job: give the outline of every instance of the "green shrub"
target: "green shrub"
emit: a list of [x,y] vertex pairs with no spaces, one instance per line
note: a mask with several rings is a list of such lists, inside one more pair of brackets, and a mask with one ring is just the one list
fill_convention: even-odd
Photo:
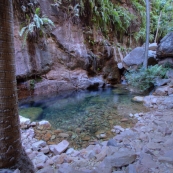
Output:
[[158,65],[153,65],[155,66],[149,66],[148,69],[140,68],[137,70],[132,70],[128,72],[126,72],[125,77],[129,84],[134,87],[142,91],[144,91],[150,88],[150,87],[155,85],[155,80],[158,78],[166,78],[166,73],[168,70],[169,69]]

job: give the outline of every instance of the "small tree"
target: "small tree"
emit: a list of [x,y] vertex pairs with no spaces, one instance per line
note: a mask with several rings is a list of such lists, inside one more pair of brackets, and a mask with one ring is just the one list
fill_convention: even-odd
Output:
[[150,28],[150,4],[149,0],[146,0],[146,35],[145,50],[145,56],[143,64],[143,66],[146,70],[148,63],[148,52],[149,42]]

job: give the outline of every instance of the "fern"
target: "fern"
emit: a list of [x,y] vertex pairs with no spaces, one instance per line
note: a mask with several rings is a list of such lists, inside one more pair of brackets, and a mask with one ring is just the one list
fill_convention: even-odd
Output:
[[27,27],[23,27],[19,33],[20,36],[22,37],[28,27],[26,26]]
[[53,21],[48,18],[44,16],[45,17],[41,18],[43,22],[43,24],[50,26],[55,27],[54,23],[52,22]]
[[36,15],[40,15],[40,8],[36,8],[35,13]]
[[137,70],[136,71],[132,70],[128,72],[126,72],[125,77],[130,85],[139,89],[142,91],[144,91],[150,88],[150,87],[155,85],[155,79],[159,77],[160,78],[166,78],[166,72],[170,69],[157,65],[153,66],[149,66],[146,70],[144,68],[140,68]]
[[36,35],[34,36],[39,37],[41,36],[45,38],[52,29],[54,27],[54,23],[48,18],[46,16],[40,17],[39,16],[40,12],[40,8],[37,8],[35,11],[34,18],[33,16],[32,22],[28,23],[28,25],[22,28],[19,33],[20,36],[23,37],[24,42],[23,45],[26,45],[26,41],[29,36],[31,36]]
[[[118,31],[122,32],[126,31],[134,17],[135,16],[131,15],[129,11],[123,7],[120,7],[117,3],[116,5],[114,4],[109,0],[89,0],[89,2],[88,2],[85,0],[81,2],[80,0],[80,6],[87,8],[89,7],[87,5],[86,7],[82,4],[89,3],[90,12],[91,18],[91,20],[95,26],[96,25],[99,29],[100,27],[104,32],[108,30],[108,28],[112,28],[115,24],[116,31]],[[88,9],[83,9],[83,11],[88,11]]]
[[32,22],[28,25],[28,29],[29,33],[33,33],[34,31],[35,26],[36,26],[34,22]]
[[33,20],[36,25],[37,28],[40,28],[40,25],[43,25],[43,23],[41,19],[39,18],[37,14],[35,14]]

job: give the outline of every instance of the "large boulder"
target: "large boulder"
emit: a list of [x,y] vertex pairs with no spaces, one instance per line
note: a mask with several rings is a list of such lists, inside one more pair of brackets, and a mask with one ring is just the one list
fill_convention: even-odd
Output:
[[134,49],[126,56],[125,57],[123,60],[123,61],[127,67],[128,66],[139,65],[143,63],[144,59],[144,51],[145,51],[144,47],[137,47]]
[[[145,48],[144,46],[142,47],[137,47],[134,49],[128,54],[127,54],[123,60],[124,66],[126,68],[130,67],[134,67],[142,64],[144,60],[145,56]],[[156,55],[156,51],[154,49],[156,45],[154,43],[150,45],[152,46],[150,48],[149,46],[148,55],[148,65],[153,65],[157,64]]]
[[161,39],[159,46],[158,44],[157,53],[157,57],[161,59],[163,59],[169,57],[173,57],[173,32],[168,33],[162,40]]

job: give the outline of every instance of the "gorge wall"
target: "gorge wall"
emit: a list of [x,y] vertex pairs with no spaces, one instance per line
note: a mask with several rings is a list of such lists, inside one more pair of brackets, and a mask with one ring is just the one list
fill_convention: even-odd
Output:
[[[50,5],[54,2],[51,0],[38,0],[42,13],[54,22],[55,26],[47,40],[41,39],[37,40],[29,39],[26,46],[23,46],[23,41],[19,34],[21,27],[21,21],[15,16],[14,29],[16,71],[16,75],[18,82],[18,87],[20,91],[25,90],[32,89],[32,94],[46,94],[54,91],[58,92],[66,90],[72,90],[85,89],[94,87],[102,87],[106,84],[115,84],[120,83],[121,73],[121,63],[124,57],[128,52],[127,46],[133,48],[137,45],[128,32],[136,32],[139,30],[140,22],[137,18],[132,22],[129,28],[126,32],[126,35],[120,36],[119,34],[115,34],[109,31],[106,38],[101,30],[93,26],[86,26],[86,19],[81,19],[76,23],[69,18],[62,9],[57,10]],[[130,2],[122,0],[121,5],[128,9],[132,14],[137,15],[137,13]],[[111,1],[116,4],[116,0]]]

